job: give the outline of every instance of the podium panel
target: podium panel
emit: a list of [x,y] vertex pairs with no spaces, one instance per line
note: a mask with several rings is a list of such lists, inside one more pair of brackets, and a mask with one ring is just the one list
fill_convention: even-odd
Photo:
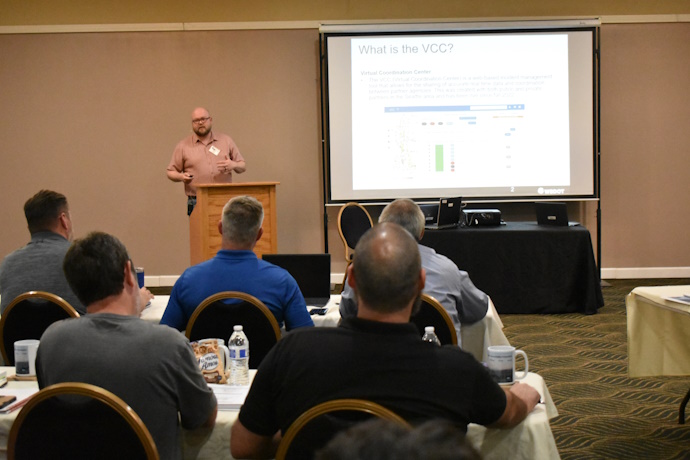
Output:
[[197,185],[197,203],[190,217],[190,261],[193,265],[212,258],[221,247],[222,238],[218,230],[218,223],[221,218],[223,207],[232,197],[245,195],[255,197],[262,205],[264,210],[263,235],[253,250],[259,258],[264,253],[277,253],[276,208],[276,186],[280,182],[252,182],[250,183],[215,184],[203,184]]

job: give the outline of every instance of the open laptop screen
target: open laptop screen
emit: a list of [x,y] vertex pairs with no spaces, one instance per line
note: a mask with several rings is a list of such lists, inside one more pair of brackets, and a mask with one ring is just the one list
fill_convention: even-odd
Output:
[[330,271],[331,261],[330,254],[322,254],[263,254],[262,258],[266,261],[281,267],[288,271],[296,281],[308,306],[323,306],[327,304],[330,298]]
[[440,198],[438,206],[438,212],[436,221],[432,224],[426,224],[425,229],[439,229],[456,227],[459,223],[462,204],[462,197],[454,197],[452,198]]
[[568,222],[567,204],[563,202],[535,202],[535,208],[538,225],[565,226],[572,226],[579,225],[575,222]]

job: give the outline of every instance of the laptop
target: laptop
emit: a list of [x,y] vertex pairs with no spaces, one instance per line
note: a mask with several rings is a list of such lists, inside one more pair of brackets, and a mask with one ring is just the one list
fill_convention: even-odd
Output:
[[562,202],[535,202],[535,209],[537,218],[537,222],[539,225],[562,226],[578,226],[579,222],[572,222],[568,220],[567,208],[567,204]]
[[455,197],[453,198],[441,198],[439,201],[437,217],[435,223],[425,225],[425,229],[431,229],[431,230],[457,227],[459,223],[462,205],[462,197]]
[[420,204],[419,206],[423,213],[425,218],[425,225],[429,225],[437,223],[439,204],[437,203],[435,204]]
[[330,281],[331,259],[330,254],[317,254],[263,254],[261,259],[283,268],[291,274],[296,281],[308,306],[322,307],[326,305],[330,299],[331,290]]

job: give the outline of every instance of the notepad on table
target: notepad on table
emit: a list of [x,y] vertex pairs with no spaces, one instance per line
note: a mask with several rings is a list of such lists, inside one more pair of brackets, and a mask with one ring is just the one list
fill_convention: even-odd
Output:
[[686,295],[677,296],[669,297],[664,297],[665,300],[670,300],[668,301],[676,302],[688,305],[690,305],[690,295],[686,294]]
[[216,384],[208,384],[214,393],[218,402],[218,410],[238,410],[244,402],[249,391],[250,385],[238,385]]

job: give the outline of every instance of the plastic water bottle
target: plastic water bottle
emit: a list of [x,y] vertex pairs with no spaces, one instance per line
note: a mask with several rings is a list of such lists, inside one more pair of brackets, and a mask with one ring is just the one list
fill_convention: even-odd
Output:
[[435,328],[432,326],[426,326],[424,335],[422,336],[422,340],[426,342],[430,342],[435,344],[439,346],[441,345],[440,341],[435,333]]
[[230,366],[229,385],[249,385],[249,342],[243,331],[243,325],[235,325],[233,334],[231,335],[229,343]]

